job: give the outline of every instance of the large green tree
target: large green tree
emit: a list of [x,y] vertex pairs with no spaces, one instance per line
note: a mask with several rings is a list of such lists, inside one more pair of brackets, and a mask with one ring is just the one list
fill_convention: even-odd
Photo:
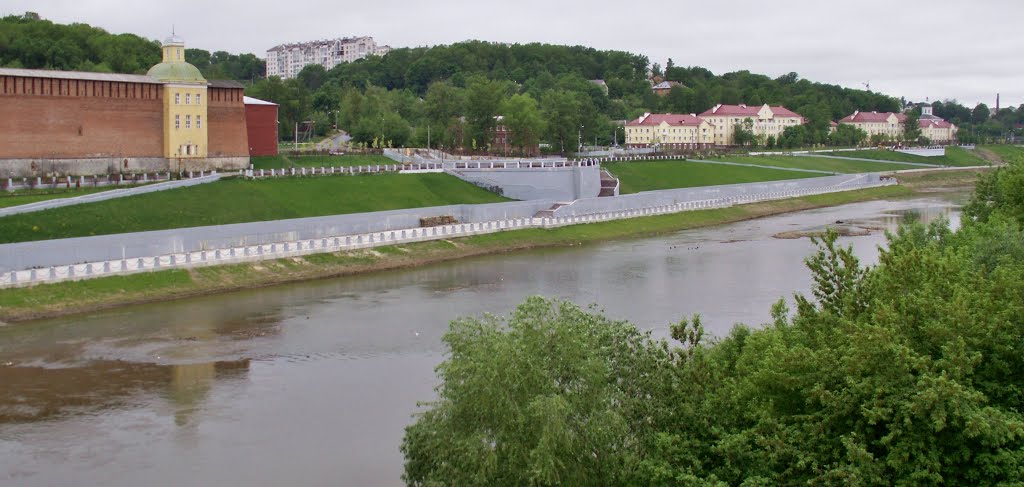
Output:
[[527,94],[518,94],[512,96],[502,104],[501,109],[504,124],[509,128],[511,145],[518,149],[518,153],[522,155],[534,155],[534,149],[539,143],[545,128],[545,123],[536,101]]

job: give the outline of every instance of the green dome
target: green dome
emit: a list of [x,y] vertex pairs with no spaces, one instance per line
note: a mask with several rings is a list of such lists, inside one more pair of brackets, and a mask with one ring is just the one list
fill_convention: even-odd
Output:
[[152,67],[147,73],[148,76],[160,81],[173,82],[205,82],[205,79],[196,67],[186,62],[163,62]]

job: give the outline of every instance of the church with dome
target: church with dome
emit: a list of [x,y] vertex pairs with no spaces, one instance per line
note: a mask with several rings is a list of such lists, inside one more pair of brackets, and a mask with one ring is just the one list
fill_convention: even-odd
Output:
[[150,68],[145,75],[0,68],[0,178],[203,170],[229,170],[249,167],[250,145],[246,124],[246,100],[243,85],[234,81],[205,79],[199,70],[185,59],[185,42],[173,34],[162,43],[162,62]]

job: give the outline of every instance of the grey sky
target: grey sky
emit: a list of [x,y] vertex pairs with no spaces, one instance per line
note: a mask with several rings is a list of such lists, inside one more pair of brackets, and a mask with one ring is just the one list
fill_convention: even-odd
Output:
[[129,32],[157,40],[167,36],[173,23],[190,47],[265,55],[265,50],[279,43],[357,35],[371,35],[380,43],[403,47],[445,44],[471,39],[506,42],[542,42],[638,52],[663,65],[670,56],[678,66],[700,65],[718,74],[744,69],[774,77],[792,71],[809,80],[860,88],[868,81],[872,90],[917,101],[955,98],[969,107],[981,101],[993,107],[997,91],[1004,107],[1024,105],[1024,38],[1019,27],[1024,17],[1024,0],[1002,0],[731,0],[650,2],[618,1],[544,1],[434,0],[430,2],[306,0],[300,2],[245,0],[182,0],[162,2],[131,0],[4,0],[3,14],[17,14],[31,10],[56,23],[85,22],[115,33]]

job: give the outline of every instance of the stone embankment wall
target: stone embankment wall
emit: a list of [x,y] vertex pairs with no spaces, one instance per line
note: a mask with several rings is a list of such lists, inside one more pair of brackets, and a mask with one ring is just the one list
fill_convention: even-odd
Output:
[[[334,252],[527,228],[545,228],[721,207],[896,184],[895,180],[872,174],[861,174],[804,180],[704,188],[697,190],[668,190],[615,198],[596,198],[576,201],[560,214],[547,218],[529,217],[549,202],[538,201],[445,207],[233,225],[13,244],[0,246],[0,288],[201,265],[212,265],[281,258],[313,253]],[[462,223],[424,228],[419,227],[419,218],[452,215]],[[105,258],[87,258],[73,249],[91,249],[91,256],[116,254]],[[207,243],[235,242],[223,248],[210,248]],[[621,207],[603,206],[615,200],[621,201]],[[705,199],[683,200],[687,197],[713,196]]]

